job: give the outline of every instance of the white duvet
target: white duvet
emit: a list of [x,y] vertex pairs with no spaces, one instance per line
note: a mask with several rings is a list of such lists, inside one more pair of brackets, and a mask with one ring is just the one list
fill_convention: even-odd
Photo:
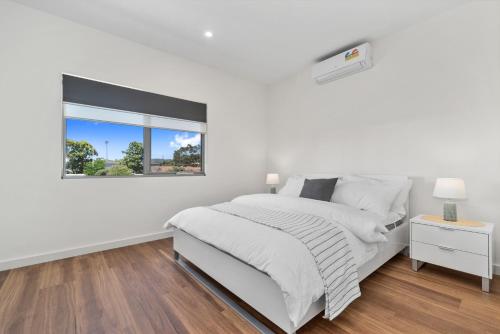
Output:
[[[165,227],[171,225],[184,231],[195,237],[216,247],[268,274],[281,288],[291,321],[297,326],[313,302],[317,301],[324,293],[323,283],[313,258],[306,246],[289,234],[251,221],[204,207],[196,207],[179,212],[166,223]],[[377,251],[377,242],[386,241],[385,237],[375,227],[382,224],[380,216],[344,205],[302,198],[267,194],[256,194],[237,197],[233,202],[283,211],[294,211],[319,216],[329,221],[336,221],[342,226],[358,267],[374,257]]]

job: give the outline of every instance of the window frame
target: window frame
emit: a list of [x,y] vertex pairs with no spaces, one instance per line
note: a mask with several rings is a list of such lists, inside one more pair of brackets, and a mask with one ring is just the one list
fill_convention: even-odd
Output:
[[[67,174],[66,169],[67,147],[66,148],[67,138],[67,132],[66,119],[77,119],[87,121],[96,121],[106,123],[122,125],[131,125],[129,124],[116,122],[102,121],[84,118],[68,117],[65,116],[64,107],[67,102],[61,100],[62,120],[62,162],[61,179],[96,179],[119,178],[130,178],[153,177],[163,177],[206,176],[206,139],[207,133],[195,132],[200,134],[201,157],[200,165],[201,171],[194,173],[185,173],[181,172],[175,173],[151,173],[151,129],[156,128],[157,127],[150,127],[142,126],[143,130],[143,145],[144,149],[143,166],[143,174],[137,175],[121,175],[117,176],[109,175],[99,176],[93,175]],[[172,129],[162,127],[157,129],[176,131],[190,132],[184,130]],[[96,106],[87,106],[91,108]]]
[[[168,130],[173,131],[181,131],[183,130],[170,129],[166,128],[148,127],[144,127],[144,135],[143,139],[144,143],[148,142],[149,146],[147,150],[145,145],[144,148],[144,159],[143,164],[145,168],[146,164],[146,157],[148,156],[148,169],[146,173],[146,168],[144,174],[151,176],[195,176],[197,175],[206,176],[205,171],[205,163],[204,159],[205,151],[205,139],[206,133],[188,131],[184,131],[184,132],[200,134],[200,150],[201,148],[200,157],[200,172],[192,173],[186,173],[182,172],[176,173],[151,173],[151,162],[152,158],[151,154],[152,148],[152,129]],[[147,154],[146,156],[146,151],[148,151]],[[145,133],[148,132],[148,134]]]

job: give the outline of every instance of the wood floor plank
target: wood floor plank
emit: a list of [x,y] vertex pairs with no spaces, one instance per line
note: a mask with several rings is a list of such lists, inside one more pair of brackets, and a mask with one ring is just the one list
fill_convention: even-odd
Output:
[[69,285],[64,284],[44,288],[39,291],[34,313],[29,325],[25,327],[24,333],[39,333],[43,334],[47,333],[63,333],[72,334],[76,333],[75,303],[73,299],[73,294]]
[[4,271],[0,272],[0,289],[1,289],[3,284],[7,277],[9,273],[8,271]]
[[140,328],[150,328],[150,333],[155,333],[167,330],[170,333],[186,333],[182,324],[178,324],[177,328],[171,321],[168,315],[168,310],[165,306],[161,298],[157,298],[157,295],[152,287],[148,283],[143,274],[148,272],[131,270],[125,271],[115,266],[112,270],[120,283],[123,291],[127,298],[127,303],[131,310],[134,318]]
[[19,269],[10,272],[0,290],[0,333],[8,333],[21,312],[21,314],[27,312],[20,305],[20,301],[23,295],[23,291],[26,286],[26,282],[28,278],[26,274],[26,270]]
[[[166,239],[8,271],[0,272],[0,334],[27,333],[74,333],[89,334],[112,333],[170,333],[174,334],[197,333],[232,333],[237,334],[258,333],[254,328],[178,266],[172,256],[172,239]],[[319,315],[301,329],[299,333],[337,334],[358,333],[390,333],[432,334],[465,333],[500,333],[500,277],[494,278],[490,295],[480,291],[480,279],[474,276],[426,264],[419,272],[412,272],[408,258],[398,255],[361,283],[362,296],[353,303],[337,318],[331,322],[324,319]],[[278,333],[279,329],[217,283],[212,282],[233,297],[235,301]]]
[[94,263],[95,256],[90,256],[76,257],[72,267],[74,280],[68,283],[72,288],[75,304],[76,332],[86,334],[100,334],[110,332],[106,327],[103,320],[106,319],[105,310],[103,306],[100,302],[94,281],[90,277],[91,273],[98,271],[100,267]]
[[451,332],[472,333],[477,333],[477,330],[485,331],[491,329],[490,325],[486,323],[475,321],[464,314],[448,309],[448,304],[437,304],[434,300],[421,298],[414,294],[409,290],[406,291],[394,286],[383,284],[372,280],[364,286],[368,293],[375,299],[391,299],[391,303],[401,316],[410,314],[410,316],[417,315],[416,322],[422,325],[427,325],[431,328],[437,329],[442,331],[447,330]]
[[101,255],[95,258],[96,266],[101,269],[91,273],[90,278],[94,287],[99,304],[103,309],[103,315],[102,319],[104,327],[114,333],[137,333],[141,331],[148,333],[152,332],[150,328],[140,328],[135,320],[131,309],[127,301],[127,297],[123,290],[115,273],[105,266],[104,254],[99,254]]

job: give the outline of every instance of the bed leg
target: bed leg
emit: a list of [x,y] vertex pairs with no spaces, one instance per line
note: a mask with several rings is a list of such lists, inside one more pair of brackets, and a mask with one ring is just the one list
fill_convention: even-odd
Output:
[[180,256],[178,252],[174,250],[174,257],[175,261],[178,261],[180,258]]

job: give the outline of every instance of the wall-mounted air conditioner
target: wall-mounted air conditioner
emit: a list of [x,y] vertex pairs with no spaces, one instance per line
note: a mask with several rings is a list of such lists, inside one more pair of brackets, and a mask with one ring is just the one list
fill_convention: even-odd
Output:
[[312,77],[316,82],[320,84],[339,79],[352,74],[366,70],[372,67],[371,48],[370,43],[365,43],[356,47],[346,51],[313,65],[312,70]]

